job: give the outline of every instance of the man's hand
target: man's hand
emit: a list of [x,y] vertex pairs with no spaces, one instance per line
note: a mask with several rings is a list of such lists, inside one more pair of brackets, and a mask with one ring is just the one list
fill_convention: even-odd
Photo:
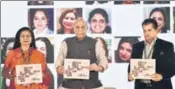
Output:
[[128,76],[128,80],[131,81],[135,80],[134,79],[134,76],[131,72]]
[[99,71],[99,66],[95,63],[94,63],[90,65],[89,68],[90,71]]
[[64,72],[64,67],[62,66],[58,66],[57,69],[57,73],[59,74],[63,74]]
[[163,77],[162,76],[161,74],[156,73],[152,75],[151,80],[156,82],[161,81]]

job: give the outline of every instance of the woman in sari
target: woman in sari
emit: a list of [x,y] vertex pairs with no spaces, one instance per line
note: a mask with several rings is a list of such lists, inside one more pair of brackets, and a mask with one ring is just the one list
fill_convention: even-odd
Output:
[[[3,72],[2,74],[4,78],[6,78],[10,79],[10,84],[9,89],[48,89],[49,86],[51,82],[50,75],[47,70],[47,66],[45,58],[43,53],[40,52],[36,50],[34,35],[31,29],[27,27],[20,28],[16,35],[15,39],[15,43],[14,44],[13,49],[8,52],[4,65]],[[16,79],[16,65],[24,65],[27,64],[41,64],[42,75],[43,81],[42,83],[38,83],[22,84],[17,84]]]

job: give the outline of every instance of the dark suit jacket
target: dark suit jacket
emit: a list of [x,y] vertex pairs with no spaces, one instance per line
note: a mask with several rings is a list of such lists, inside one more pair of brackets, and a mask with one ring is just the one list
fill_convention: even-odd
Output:
[[[156,59],[156,73],[162,74],[163,78],[161,81],[157,82],[151,81],[151,86],[152,84],[153,89],[172,89],[171,78],[174,74],[175,76],[175,57],[173,45],[172,43],[159,39],[157,39],[155,44],[154,47],[154,51],[152,57],[154,59]],[[143,41],[138,43],[134,45],[133,44],[132,58],[142,58],[142,56],[144,48],[144,43]],[[139,79],[136,79],[135,84],[135,89],[145,89],[145,85],[142,83],[141,83]],[[130,71],[130,64],[128,68],[128,74]]]

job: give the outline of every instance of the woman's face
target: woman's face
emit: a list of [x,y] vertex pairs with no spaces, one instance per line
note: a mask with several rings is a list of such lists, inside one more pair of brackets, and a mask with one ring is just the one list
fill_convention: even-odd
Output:
[[95,14],[92,18],[90,22],[90,27],[94,34],[95,33],[103,33],[107,25],[106,20],[101,14]]
[[130,57],[131,59],[132,46],[131,47],[130,43],[126,42],[123,42],[120,47],[119,50],[119,56],[121,60],[125,61],[129,61]]
[[36,43],[37,50],[38,50],[44,54],[46,57],[46,45],[43,41],[39,40],[37,40]]
[[71,30],[73,29],[76,17],[74,13],[72,12],[68,13],[67,13],[63,19],[62,23],[64,27],[64,29],[70,29],[68,30],[72,29]]
[[44,12],[42,11],[36,11],[34,17],[33,22],[36,29],[41,31],[45,29],[47,27],[48,21],[46,16]]
[[30,45],[32,41],[31,33],[29,31],[25,30],[26,31],[22,31],[20,34],[20,44],[23,45]]
[[165,19],[163,15],[160,11],[156,11],[155,13],[154,11],[150,18],[152,18],[156,20],[158,24],[158,29],[159,31],[162,30],[163,26],[164,28],[165,23]]

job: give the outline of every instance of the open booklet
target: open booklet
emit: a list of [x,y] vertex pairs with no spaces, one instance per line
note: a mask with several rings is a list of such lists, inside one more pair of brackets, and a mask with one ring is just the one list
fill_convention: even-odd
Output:
[[89,79],[89,69],[88,68],[90,64],[90,60],[88,59],[65,59],[64,62],[64,78],[69,79]]
[[130,62],[130,71],[133,75],[134,73],[134,79],[151,79],[151,77],[155,72],[155,67],[156,69],[155,64],[156,66],[155,61],[155,59],[131,59]]

